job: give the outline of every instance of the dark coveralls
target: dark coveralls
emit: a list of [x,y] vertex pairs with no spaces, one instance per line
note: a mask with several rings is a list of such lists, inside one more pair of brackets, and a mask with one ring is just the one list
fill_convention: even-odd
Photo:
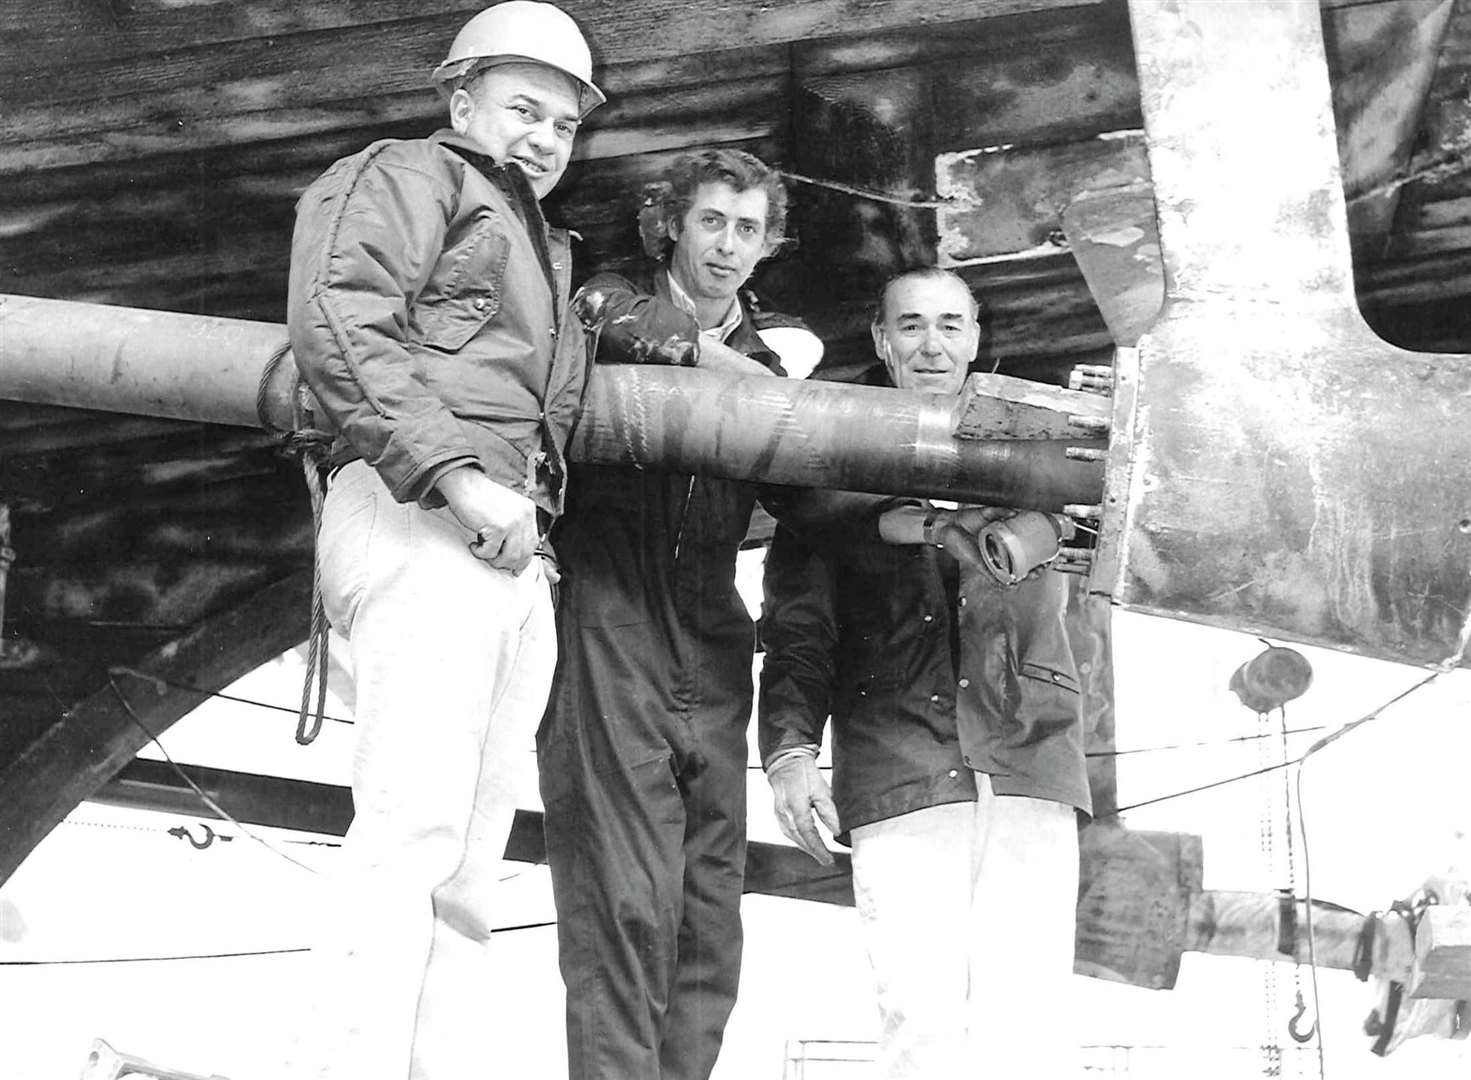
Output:
[[[746,731],[752,708],[753,623],[734,585],[736,554],[748,527],[757,488],[749,483],[628,467],[572,466],[566,508],[552,537],[565,570],[557,615],[559,664],[550,703],[537,742],[548,854],[558,915],[560,964],[566,988],[569,1077],[629,1080],[704,1078],[712,1071],[737,990],[742,943],[739,909],[745,863]],[[598,362],[658,361],[643,343],[696,340],[698,323],[670,300],[667,275],[661,267],[640,282],[603,274],[584,285],[581,296],[600,290],[605,318],[597,352]],[[725,343],[782,374],[777,356],[761,344],[750,306],[743,302],[744,318]]]

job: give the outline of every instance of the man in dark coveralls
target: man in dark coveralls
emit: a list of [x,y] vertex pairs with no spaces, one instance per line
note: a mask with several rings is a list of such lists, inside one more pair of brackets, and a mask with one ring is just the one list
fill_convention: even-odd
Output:
[[[569,1076],[574,1080],[686,1080],[710,1075],[738,985],[742,938],[739,910],[745,858],[747,730],[752,704],[753,624],[734,583],[736,558],[757,494],[753,483],[618,466],[573,466],[566,510],[552,536],[565,570],[557,616],[560,656],[552,698],[537,741],[548,851],[559,924],[560,963],[566,988]],[[717,148],[683,156],[671,166],[660,218],[667,231],[667,255],[634,279],[607,273],[589,280],[574,302],[598,339],[597,362],[677,363],[761,376],[785,373],[761,331],[792,322],[759,312],[743,287],[759,261],[774,251],[783,237],[787,196],[777,173],[748,153]]]

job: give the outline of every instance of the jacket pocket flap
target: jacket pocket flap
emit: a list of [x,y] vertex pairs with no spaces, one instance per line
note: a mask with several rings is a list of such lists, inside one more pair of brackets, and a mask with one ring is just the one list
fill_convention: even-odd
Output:
[[1020,672],[1024,676],[1052,684],[1077,694],[1080,689],[1078,679],[1071,673],[1041,664],[1030,662],[1022,662]]
[[490,218],[478,223],[472,235],[445,256],[450,261],[441,280],[431,284],[419,297],[415,312],[422,343],[438,350],[454,353],[468,343],[485,324],[496,316],[501,306],[510,247],[509,240]]

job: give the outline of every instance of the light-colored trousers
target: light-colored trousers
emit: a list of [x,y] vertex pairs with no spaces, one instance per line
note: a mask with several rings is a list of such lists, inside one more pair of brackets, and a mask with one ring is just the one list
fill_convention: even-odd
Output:
[[979,800],[926,808],[852,830],[852,866],[857,909],[876,980],[881,1021],[878,1075],[888,1080],[954,1080],[971,1077],[1023,1080],[1073,1080],[1077,1052],[1067,1025],[1074,950],[1079,857],[1074,808],[1048,800],[995,794],[987,774],[976,774]]
[[534,770],[533,736],[543,713],[555,666],[556,646],[550,592],[538,558],[519,576],[491,567],[468,552],[469,535],[448,512],[395,502],[377,475],[361,461],[341,469],[326,496],[318,545],[324,600],[332,625],[348,639],[356,689],[356,741],[352,785],[355,815],[326,892],[321,981],[313,1030],[301,1043],[316,1060],[306,1074],[350,1080],[454,1080],[483,1072],[488,987],[508,973],[491,970],[490,948],[498,869],[515,809],[515,774]]

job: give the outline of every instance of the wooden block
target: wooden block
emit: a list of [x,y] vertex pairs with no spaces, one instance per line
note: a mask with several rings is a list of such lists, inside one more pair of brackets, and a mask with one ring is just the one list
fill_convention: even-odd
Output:
[[1203,877],[1203,850],[1200,838],[1185,834],[1133,831],[1110,824],[1094,824],[1080,833],[1080,887],[1074,971],[1080,974],[1156,989],[1174,988],[1189,932],[1189,915],[1193,898],[1200,894]]
[[1415,963],[1408,989],[1410,997],[1422,998],[1471,999],[1471,904],[1456,905],[1432,905],[1426,909],[1415,933]]

